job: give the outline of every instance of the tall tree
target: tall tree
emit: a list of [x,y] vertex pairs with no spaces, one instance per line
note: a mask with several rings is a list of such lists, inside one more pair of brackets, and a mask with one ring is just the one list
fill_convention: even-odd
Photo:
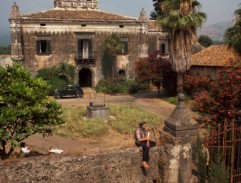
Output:
[[229,47],[232,47],[237,53],[241,55],[241,24],[241,4],[238,9],[234,11],[235,17],[235,22],[233,26],[227,29],[224,36],[225,41],[228,43]]
[[111,56],[112,60],[112,78],[114,78],[115,74],[115,68],[116,64],[115,62],[116,58],[116,54],[122,50],[123,46],[123,45],[120,38],[115,34],[112,34],[110,35],[105,39],[104,44],[104,48],[107,53]]
[[207,47],[211,46],[213,43],[213,41],[209,36],[205,35],[200,35],[198,39],[198,41],[202,46]]
[[0,155],[2,159],[8,158],[14,150],[14,149],[19,143],[21,141],[33,134],[38,133],[49,134],[52,130],[52,126],[64,123],[60,116],[62,112],[61,107],[57,102],[48,98],[46,94],[48,87],[46,82],[39,78],[33,78],[29,72],[29,71],[22,69],[20,64],[14,64],[13,66],[9,66],[6,68],[0,68]]
[[201,4],[196,0],[163,0],[160,7],[164,15],[156,20],[162,28],[167,34],[169,46],[169,51],[170,53],[169,58],[172,65],[172,69],[177,73],[177,89],[178,93],[183,92],[183,81],[182,74],[190,68],[191,64],[191,49],[192,43],[191,45],[192,40],[196,34],[196,29],[202,25],[206,19],[206,14],[200,11]]
[[165,1],[163,0],[153,0],[153,2],[154,10],[151,12],[150,17],[151,15],[151,19],[155,20],[158,18],[156,17],[161,17],[163,14],[161,7],[160,9],[161,5],[161,2]]

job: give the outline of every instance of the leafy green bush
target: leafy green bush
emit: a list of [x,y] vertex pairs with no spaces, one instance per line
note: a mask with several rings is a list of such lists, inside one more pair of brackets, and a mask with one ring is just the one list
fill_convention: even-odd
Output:
[[212,162],[208,172],[208,178],[209,182],[214,183],[228,183],[229,181],[229,170],[230,172],[229,168],[226,167],[224,161],[222,159],[223,155],[217,155],[215,160],[213,161]]
[[6,68],[0,68],[0,94],[1,98],[0,117],[0,157],[3,159],[7,158],[13,153],[14,149],[20,142],[28,137],[33,134],[38,133],[47,134],[51,134],[52,130],[52,126],[54,126],[65,123],[64,122],[61,117],[62,110],[60,105],[55,100],[51,100],[46,96],[46,92],[48,88],[48,86],[46,82],[39,78],[33,78],[28,70],[22,69],[22,64],[16,63],[11,66],[7,66]]
[[139,82],[134,80],[123,78],[122,77],[113,79],[112,78],[104,79],[100,80],[96,87],[96,91],[100,93],[114,94],[121,93],[136,93],[143,90],[148,90],[149,88],[149,87],[148,83]]
[[74,82],[74,70],[75,70],[74,66],[68,64],[62,63],[57,67],[45,68],[39,70],[38,73],[37,77],[41,77],[43,79],[50,85],[48,93],[50,95],[53,95],[55,89],[60,88],[64,88],[66,85]]

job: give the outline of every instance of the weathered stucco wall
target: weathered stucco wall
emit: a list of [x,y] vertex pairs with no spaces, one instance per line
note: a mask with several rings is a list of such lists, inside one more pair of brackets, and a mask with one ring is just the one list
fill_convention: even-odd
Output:
[[155,148],[150,151],[151,160],[150,165],[151,168],[147,171],[145,171],[140,167],[141,163],[142,153],[139,148],[133,148],[131,149],[124,149],[117,152],[105,153],[98,155],[90,155],[86,156],[80,155],[63,156],[59,155],[52,155],[40,156],[18,160],[8,160],[0,162],[0,182],[3,183],[44,183],[42,182],[51,183],[59,182],[57,183],[148,183],[155,182],[159,178],[158,163],[159,148]]

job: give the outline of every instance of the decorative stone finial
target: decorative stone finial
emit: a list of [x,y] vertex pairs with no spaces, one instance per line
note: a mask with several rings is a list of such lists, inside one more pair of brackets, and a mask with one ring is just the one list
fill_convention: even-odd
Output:
[[146,16],[146,14],[144,9],[143,7],[140,13],[140,15],[138,21],[141,22],[147,22],[148,20]]
[[185,95],[181,93],[179,94],[178,95],[178,99],[179,101],[176,107],[169,118],[164,121],[165,125],[164,130],[177,137],[180,137],[188,135],[190,136],[195,135],[197,134],[199,125],[198,124],[192,117],[192,116],[189,110],[186,106],[185,101]]
[[21,19],[21,15],[19,11],[19,9],[15,1],[14,4],[13,4],[9,19]]

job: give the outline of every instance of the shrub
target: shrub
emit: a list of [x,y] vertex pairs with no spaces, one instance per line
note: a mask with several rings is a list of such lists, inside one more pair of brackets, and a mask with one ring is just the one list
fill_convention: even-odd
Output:
[[96,91],[100,93],[114,94],[121,93],[136,93],[140,91],[149,89],[149,85],[133,80],[120,77],[121,78],[117,78],[111,79],[113,78],[104,79],[100,80],[96,87]]
[[210,81],[211,83],[211,79],[206,76],[202,76],[196,75],[198,76],[188,75],[184,75],[183,78],[183,85],[185,93],[189,95],[190,96],[194,96],[196,92],[197,93],[200,92],[204,90],[209,90],[209,86],[208,88]]
[[48,95],[53,95],[55,89],[60,88],[64,88],[66,85],[74,82],[74,74],[75,76],[74,70],[75,70],[74,66],[68,64],[62,63],[57,67],[45,68],[38,70],[38,73],[36,77],[40,77],[46,81],[49,85]]
[[229,177],[230,179],[229,172],[229,168],[225,166],[224,160],[222,159],[223,155],[221,155],[217,154],[216,157],[212,162],[208,172],[208,178],[209,182],[214,183],[229,183]]
[[51,100],[46,96],[48,87],[46,82],[39,78],[32,78],[30,72],[27,70],[22,69],[22,65],[18,64],[13,64],[13,66],[9,66],[5,68],[0,68],[0,94],[1,98],[0,117],[0,155],[2,159],[7,158],[10,156],[14,149],[19,143],[21,141],[25,139],[31,135],[37,133],[47,134],[51,134],[52,130],[52,126],[55,126],[64,123],[60,116],[61,112],[61,106],[53,100]]
[[216,81],[210,83],[210,91],[204,91],[200,96],[196,97],[192,105],[193,110],[200,112],[200,117],[201,118],[197,119],[209,129],[217,129],[218,126],[223,127],[224,125],[224,121],[226,120],[229,122],[233,121],[237,122],[239,117],[239,112],[241,109],[241,89],[240,85],[241,81],[241,69],[237,68],[230,68],[221,71],[218,73],[218,77]]
[[148,58],[138,60],[136,63],[136,67],[135,69],[137,76],[138,80],[142,82],[152,82],[158,89],[159,92],[161,86],[164,88],[167,95],[175,95],[176,93],[176,74],[171,69],[171,65],[168,61],[168,60],[161,57],[159,52],[155,51],[157,52],[150,53]]

